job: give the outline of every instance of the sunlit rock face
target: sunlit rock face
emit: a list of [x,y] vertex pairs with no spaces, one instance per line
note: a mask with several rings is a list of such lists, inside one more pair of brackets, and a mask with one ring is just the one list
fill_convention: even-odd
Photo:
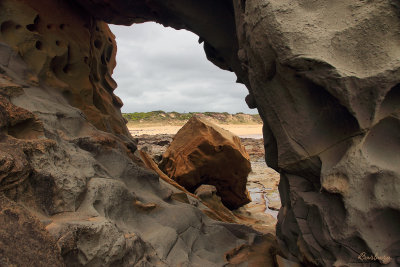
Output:
[[[130,139],[119,110],[122,103],[111,91],[116,87],[110,76],[115,63],[115,44],[105,22],[126,25],[147,21],[154,21],[179,29],[187,29],[199,35],[208,59],[224,70],[233,70],[250,91],[246,103],[257,108],[264,122],[264,138],[267,164],[281,172],[280,190],[282,205],[278,218],[277,237],[287,257],[324,266],[355,264],[360,253],[380,255],[383,263],[400,261],[400,174],[400,4],[397,0],[359,1],[208,0],[98,1],[83,0],[67,1],[32,1],[2,0],[0,4],[0,36],[1,48],[0,57],[2,82],[0,120],[2,152],[13,151],[3,157],[12,171],[0,167],[1,187],[15,201],[26,203],[46,216],[60,215],[46,228],[61,240],[86,240],[88,236],[99,236],[114,253],[107,264],[145,261],[178,264],[188,253],[180,241],[196,243],[199,250],[188,262],[210,265],[202,260],[220,257],[224,252],[207,245],[197,219],[186,223],[200,236],[197,241],[189,240],[184,228],[177,230],[180,220],[172,222],[161,233],[170,233],[169,238],[157,240],[154,234],[135,239],[124,227],[140,214],[152,222],[154,217],[173,219],[172,210],[180,205],[159,200],[165,191],[152,175],[143,186],[141,178],[148,173],[133,163],[135,146]],[[98,263],[107,252],[89,246],[59,241],[64,245],[64,258],[80,254],[80,264]],[[223,227],[202,219],[212,233],[234,244],[239,239]],[[136,199],[157,204],[159,209],[147,210],[134,206],[124,207]],[[147,233],[152,226],[138,223],[128,227],[131,232]],[[67,211],[81,214],[73,224],[62,216]],[[127,253],[129,247],[144,248],[136,256]],[[88,223],[95,213],[102,219]],[[192,208],[190,217],[201,216]],[[114,195],[125,196],[116,201]],[[102,238],[108,232],[112,238]],[[54,170],[68,170],[63,174]],[[145,189],[153,193],[143,195]],[[159,212],[157,216],[146,213]],[[163,247],[172,249],[164,252]]]
[[218,194],[221,198],[223,204],[230,209],[236,209],[252,201],[246,188],[247,178],[251,170],[250,158],[239,138],[231,133],[201,118],[193,117],[178,131],[170,145],[162,157],[159,167],[172,179],[176,181],[190,191],[193,192],[203,184],[216,186]]

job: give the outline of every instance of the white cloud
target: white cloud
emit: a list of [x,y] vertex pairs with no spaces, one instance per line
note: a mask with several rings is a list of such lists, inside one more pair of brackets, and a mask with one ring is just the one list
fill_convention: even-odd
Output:
[[171,28],[166,28],[155,23],[146,23],[144,24],[136,24],[131,27],[110,25],[111,29],[116,36],[117,44],[117,64],[113,77],[119,85],[115,92],[124,102],[122,112],[137,112],[157,110],[185,112],[208,111],[256,113],[256,110],[250,110],[245,103],[244,99],[248,92],[244,85],[236,84],[236,76],[232,73],[220,69],[207,60],[202,45],[198,44],[198,37],[190,32],[182,30],[178,31]]

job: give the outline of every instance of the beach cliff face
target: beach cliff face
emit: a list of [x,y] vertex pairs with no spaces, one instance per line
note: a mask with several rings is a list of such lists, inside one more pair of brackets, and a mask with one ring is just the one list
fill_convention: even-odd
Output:
[[60,248],[63,259],[68,264],[94,265],[101,263],[106,265],[161,264],[169,265],[186,264],[209,266],[222,264],[224,253],[245,241],[251,230],[214,222],[199,211],[195,204],[189,205],[171,199],[175,189],[159,181],[156,175],[142,167],[134,154],[136,146],[127,129],[120,112],[122,101],[112,93],[116,85],[111,76],[115,63],[116,43],[106,23],[129,25],[151,20],[178,29],[186,29],[198,35],[208,60],[224,70],[233,71],[250,92],[246,100],[250,108],[257,108],[264,124],[263,131],[267,164],[281,173],[280,190],[282,205],[279,213],[276,235],[285,257],[322,266],[344,265],[358,262],[371,264],[369,255],[381,256],[372,264],[399,262],[400,250],[400,108],[400,4],[397,0],[365,1],[317,1],[203,0],[101,1],[1,0],[0,9],[0,190],[9,198],[38,218]]

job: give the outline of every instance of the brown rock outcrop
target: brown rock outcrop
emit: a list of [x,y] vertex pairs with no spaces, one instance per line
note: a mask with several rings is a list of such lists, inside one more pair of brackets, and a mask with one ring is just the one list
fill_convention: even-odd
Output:
[[[253,201],[235,210],[231,211],[222,204],[221,199],[217,194],[217,189],[211,185],[202,185],[197,188],[194,195],[189,192],[161,171],[156,163],[158,159],[163,157],[161,151],[165,152],[174,135],[142,135],[139,137],[138,148],[141,157],[147,166],[155,171],[159,174],[161,179],[186,192],[174,194],[170,197],[186,203],[190,203],[187,194],[199,198],[208,209],[200,208],[205,214],[214,219],[226,222],[233,222],[248,225],[260,232],[265,233],[275,233],[276,219],[275,211],[270,211],[273,209],[278,211],[281,205],[278,189],[279,179],[279,174],[267,167],[264,160],[263,143],[262,139],[241,138],[241,141],[249,155],[252,169],[247,178],[247,184],[246,186]],[[140,149],[146,149],[144,152]]]
[[119,109],[122,105],[121,100],[112,93],[117,85],[111,77],[115,63],[116,47],[114,37],[105,22],[93,20],[90,16],[84,15],[75,4],[63,1],[42,0],[33,2],[25,0],[16,1],[12,0],[5,0],[0,2],[0,22],[1,32],[0,41],[4,42],[13,47],[29,66],[30,70],[30,75],[29,79],[33,82],[44,82],[62,94],[64,99],[71,105],[80,109],[90,122],[99,129],[117,134],[128,134]]
[[170,177],[191,192],[194,192],[201,184],[207,184],[216,186],[218,194],[221,197],[222,203],[231,209],[237,208],[251,201],[248,193],[246,189],[247,176],[251,170],[249,156],[239,138],[231,133],[211,123],[197,117],[193,117],[178,131],[167,150],[163,155],[163,158],[159,165],[160,169]]
[[[354,1],[211,0],[117,0],[32,1],[22,0],[1,0],[0,5],[0,71],[21,88],[22,94],[1,100],[0,116],[2,161],[11,166],[0,169],[1,185],[12,185],[12,191],[4,192],[10,197],[44,213],[47,219],[59,214],[57,227],[51,227],[53,235],[62,239],[70,230],[79,241],[76,247],[65,245],[64,259],[75,260],[80,264],[129,265],[160,262],[171,265],[183,264],[209,266],[224,264],[221,255],[233,247],[228,245],[244,241],[232,226],[217,224],[207,219],[194,206],[172,200],[164,201],[162,196],[168,187],[137,165],[129,151],[135,150],[119,110],[121,102],[112,92],[116,85],[110,77],[114,62],[115,44],[105,22],[129,25],[135,22],[155,21],[178,29],[187,29],[197,34],[203,42],[207,58],[221,68],[234,71],[250,92],[249,105],[257,108],[264,123],[264,138],[267,164],[281,172],[280,190],[282,205],[278,219],[277,234],[286,257],[322,266],[398,264],[400,245],[400,197],[399,141],[400,115],[400,33],[399,4],[398,0]],[[15,125],[26,130],[13,130],[11,114],[15,111],[7,102],[30,112]],[[157,202],[157,208],[145,212],[132,206],[134,194],[142,204]],[[110,146],[96,140],[93,136],[103,134],[98,130],[107,131],[115,142]],[[372,262],[357,259],[361,254],[386,256],[385,260]],[[90,243],[91,236],[107,245],[100,248]],[[22,138],[27,136],[41,141],[36,143]],[[141,238],[133,238],[129,232],[142,234]]]
[[23,207],[11,201],[1,193],[0,194],[0,266],[64,266],[60,251],[56,244],[56,240],[45,230],[44,225],[40,223],[38,219],[33,216]]
[[241,245],[230,251],[225,255],[230,265],[227,266],[244,266],[253,267],[268,266],[289,267],[293,267],[282,264],[283,265],[277,265],[274,259],[277,255],[277,245],[275,242],[275,238],[271,234],[260,237],[255,237],[249,244],[245,244]]

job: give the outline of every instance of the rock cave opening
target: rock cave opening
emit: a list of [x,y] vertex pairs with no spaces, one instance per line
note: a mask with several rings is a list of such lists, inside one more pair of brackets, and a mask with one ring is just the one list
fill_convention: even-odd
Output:
[[[224,266],[229,265],[270,266],[291,261],[308,266],[367,266],[396,265],[400,264],[399,199],[399,117],[400,37],[399,2],[394,0],[370,1],[313,1],[147,0],[72,0],[0,0],[0,264],[15,266],[124,266]],[[258,110],[264,124],[263,132],[267,164],[281,173],[280,191],[283,205],[279,212],[275,236],[243,224],[234,224],[230,211],[220,213],[206,205],[195,196],[147,169],[145,157],[138,159],[136,141],[130,135],[121,112],[122,102],[114,93],[117,85],[111,77],[115,64],[116,44],[107,24],[129,25],[151,21],[177,29],[187,29],[201,37],[207,59],[223,70],[233,71],[250,92],[245,103]],[[204,188],[200,195],[213,197],[213,188]],[[165,94],[157,97],[166,103]]]
[[233,114],[240,112],[256,114],[257,110],[248,108],[244,100],[248,92],[247,88],[242,84],[235,82],[237,78],[233,72],[222,70],[207,60],[204,52],[203,43],[198,36],[191,32],[183,29],[179,30],[163,26],[154,22],[148,22],[129,26],[108,25],[116,37],[117,49],[116,59],[117,63],[112,78],[117,82],[118,86],[114,92],[123,100],[124,104],[121,110],[125,113],[134,112],[147,112],[157,110],[169,112],[175,111],[180,112],[227,112]]
[[[223,70],[211,63],[206,57],[204,51],[203,40],[196,35],[186,30],[177,30],[152,22],[148,22],[129,26],[108,25],[115,36],[117,45],[116,64],[112,78],[117,82],[118,86],[114,93],[123,100],[124,105],[121,109],[123,113],[158,111],[175,112],[218,112],[257,114],[257,109],[250,109],[247,105],[245,100],[248,91],[245,85],[237,82],[237,77],[233,72]],[[279,193],[277,187],[279,180],[279,174],[267,166],[264,159],[264,147],[261,127],[257,134],[243,134],[239,136],[250,155],[252,170],[248,177],[247,188],[253,201],[237,212],[241,214],[250,213],[255,214],[258,219],[272,225],[276,221],[280,203]],[[138,134],[139,148],[151,154],[156,161],[160,161],[162,155],[159,148],[150,142],[156,142],[147,136],[139,135],[140,130],[130,130],[131,134]],[[156,135],[157,143],[170,144],[169,137],[165,140]]]

